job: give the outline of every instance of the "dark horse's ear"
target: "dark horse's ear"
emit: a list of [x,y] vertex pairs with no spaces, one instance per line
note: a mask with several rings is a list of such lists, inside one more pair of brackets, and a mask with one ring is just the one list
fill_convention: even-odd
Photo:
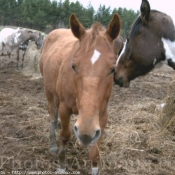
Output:
[[113,40],[118,36],[121,28],[121,21],[120,17],[117,13],[115,14],[114,15],[114,16],[112,20],[111,20],[109,25],[108,26],[108,30],[107,28],[106,34]]
[[74,34],[74,36],[78,38],[80,41],[82,38],[82,37],[86,32],[85,28],[84,27],[78,19],[75,14],[72,14],[70,17],[70,21],[69,19],[71,29],[73,34]]
[[148,21],[149,20],[150,10],[150,5],[148,1],[146,0],[142,0],[141,6],[140,7],[141,15],[142,19]]

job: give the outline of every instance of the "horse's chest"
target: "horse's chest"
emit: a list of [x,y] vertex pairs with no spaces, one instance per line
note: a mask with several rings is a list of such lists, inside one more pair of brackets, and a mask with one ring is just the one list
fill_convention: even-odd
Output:
[[66,103],[69,108],[73,108],[74,107],[76,103],[76,99],[75,90],[73,79],[72,77],[70,78],[71,75],[70,74],[68,78],[67,76],[69,75],[62,75],[58,77],[57,85],[56,86],[56,90],[59,98],[61,102],[62,102]]

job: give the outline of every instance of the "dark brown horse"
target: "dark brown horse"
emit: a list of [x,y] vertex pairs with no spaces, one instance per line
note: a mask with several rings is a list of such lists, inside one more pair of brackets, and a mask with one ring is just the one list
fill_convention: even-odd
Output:
[[155,66],[155,65],[161,61],[163,61],[174,69],[175,69],[175,28],[171,17],[161,12],[155,10],[151,10],[149,2],[146,0],[142,0],[141,6],[140,8],[141,14],[136,20],[133,24],[129,33],[126,43],[122,52],[117,61],[116,71],[114,77],[115,83],[122,87],[127,87],[130,85],[130,81],[137,77],[145,74],[152,70]]
[[61,134],[62,148],[59,153],[60,159],[60,169],[64,168],[65,152],[67,143],[71,136],[71,132],[69,127],[71,114],[78,114],[77,120],[74,126],[74,132],[80,144],[90,147],[89,157],[92,162],[92,173],[97,175],[98,171],[99,151],[102,134],[108,119],[108,110],[107,108],[112,88],[113,80],[113,74],[115,70],[116,56],[113,49],[113,41],[119,34],[121,25],[120,18],[117,14],[115,14],[109,25],[110,26],[106,29],[98,23],[94,24],[89,30],[85,30],[85,29],[76,16],[73,13],[70,17],[70,25],[71,29],[58,29],[51,32],[45,39],[41,55],[40,64],[40,68],[44,81],[45,92],[48,102],[49,113],[51,121],[50,130],[50,142],[51,140],[50,150],[53,154],[57,152],[57,148],[55,130],[58,126],[58,116],[60,117],[61,123]]

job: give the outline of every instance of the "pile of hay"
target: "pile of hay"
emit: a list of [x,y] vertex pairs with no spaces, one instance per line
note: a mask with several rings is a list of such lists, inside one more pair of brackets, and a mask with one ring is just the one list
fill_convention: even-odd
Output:
[[161,124],[163,128],[163,130],[167,128],[169,131],[174,132],[175,132],[175,126],[174,128],[175,124],[175,81],[172,81],[169,86],[168,91],[167,97],[165,99],[165,106],[163,108],[161,115]]
[[36,79],[41,77],[39,66],[39,62],[40,58],[41,50],[38,50],[35,43],[33,42],[29,42],[27,53],[25,57],[26,62],[27,60],[27,65],[25,67],[23,71],[24,75],[31,76],[32,76],[32,79]]

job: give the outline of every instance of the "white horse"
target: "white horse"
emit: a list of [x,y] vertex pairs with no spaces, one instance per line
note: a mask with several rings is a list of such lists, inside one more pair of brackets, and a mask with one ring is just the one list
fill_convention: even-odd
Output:
[[[17,67],[18,69],[19,53],[19,52],[21,45],[28,43],[29,40],[35,41],[35,45],[36,44],[38,49],[39,49],[43,46],[42,45],[44,38],[45,37],[38,32],[34,32],[30,30],[22,28],[13,29],[11,28],[5,28],[1,30],[0,35],[0,44],[2,47],[2,52],[1,56],[4,56],[4,47],[6,46],[8,49],[7,54],[9,57],[13,65],[13,62],[11,54],[13,50],[13,49],[17,49]],[[1,58],[1,64],[3,67],[4,63],[3,57],[1,57]],[[25,52],[23,55],[23,57],[21,67],[23,67],[24,56]]]

